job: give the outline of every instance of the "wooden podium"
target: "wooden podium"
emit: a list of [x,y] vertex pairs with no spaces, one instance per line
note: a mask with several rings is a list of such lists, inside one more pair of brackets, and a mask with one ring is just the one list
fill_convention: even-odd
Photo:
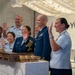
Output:
[[0,75],[49,75],[49,62],[42,60],[40,60],[40,57],[32,55],[34,54],[32,53],[18,53],[8,52],[4,52],[0,51]]
[[32,53],[20,53],[8,52],[0,51],[0,59],[9,61],[16,62],[34,62],[40,60],[40,57],[38,56],[34,56],[34,54]]

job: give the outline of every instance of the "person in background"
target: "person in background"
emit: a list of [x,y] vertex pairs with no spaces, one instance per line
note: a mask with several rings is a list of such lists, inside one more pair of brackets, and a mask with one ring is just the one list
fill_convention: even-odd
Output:
[[51,48],[50,45],[49,38],[48,29],[46,25],[47,21],[48,20],[46,15],[41,14],[37,17],[36,21],[36,25],[39,27],[40,27],[39,33],[37,35],[35,45],[34,55],[36,56],[40,56],[42,60],[43,59],[49,61],[50,61]]
[[39,34],[40,28],[38,25],[35,25],[35,37],[36,39],[38,32]]
[[[23,17],[21,15],[16,15],[16,17],[15,17],[15,25],[9,28],[9,30],[6,23],[3,23],[2,28],[3,28],[3,36],[4,36],[4,38],[6,38],[6,35],[8,35],[6,34],[7,32],[12,32],[15,33],[15,38],[20,37],[22,36],[22,33],[21,33],[22,32],[22,28],[23,26],[22,26]],[[7,30],[8,29],[8,30]]]
[[2,36],[2,31],[3,31],[2,27],[0,27],[0,41],[3,37]]
[[8,32],[7,35],[7,39],[6,37],[7,41],[5,43],[3,48],[5,52],[12,52],[15,40],[15,34],[12,32]]
[[35,44],[33,43],[35,43],[35,39],[29,35],[31,35],[31,28],[28,26],[23,26],[22,31],[22,37],[17,38],[14,45],[13,52],[22,53],[29,52],[27,53],[32,52],[33,53],[34,52],[34,48]]
[[2,49],[2,44],[4,43],[4,39],[2,35],[2,31],[3,31],[2,27],[0,25],[0,49]]
[[64,18],[57,18],[55,22],[54,28],[55,27],[57,33],[58,31],[59,35],[56,41],[55,42],[54,37],[52,31],[52,27],[53,23],[49,28],[49,34],[50,42],[52,50],[50,63],[51,73],[50,75],[72,75],[72,71],[70,59],[71,45],[72,47],[71,39],[67,31],[67,30],[69,27],[67,20]]

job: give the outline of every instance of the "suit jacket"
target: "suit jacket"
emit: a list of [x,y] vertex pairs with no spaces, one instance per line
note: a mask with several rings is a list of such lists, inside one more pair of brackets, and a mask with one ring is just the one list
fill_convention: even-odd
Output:
[[35,47],[34,53],[36,56],[40,56],[40,57],[45,59],[46,60],[50,61],[51,48],[49,38],[48,29],[46,25],[41,31],[40,30],[36,38]]
[[21,37],[17,38],[14,44],[13,51],[14,52],[20,53],[20,52],[24,53],[25,52],[34,52],[34,48],[35,44],[33,43],[35,43],[35,39],[29,36],[27,40],[27,41],[22,44],[23,40],[23,37]]

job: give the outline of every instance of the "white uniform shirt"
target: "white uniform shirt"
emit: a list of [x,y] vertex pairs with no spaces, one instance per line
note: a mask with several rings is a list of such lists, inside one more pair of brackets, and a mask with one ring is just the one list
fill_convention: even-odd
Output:
[[19,28],[18,29],[14,26],[13,26],[6,32],[11,32],[15,33],[16,37],[17,39],[17,37],[21,37],[22,35],[22,27],[24,26],[22,26]]
[[66,30],[61,33],[56,41],[56,43],[62,48],[59,50],[54,52],[52,49],[52,53],[50,62],[50,66],[51,68],[62,69],[71,69],[70,55],[71,45],[71,40],[69,35]]
[[15,43],[9,44],[9,42],[6,42],[4,46],[4,51],[7,52],[12,52],[14,44]]

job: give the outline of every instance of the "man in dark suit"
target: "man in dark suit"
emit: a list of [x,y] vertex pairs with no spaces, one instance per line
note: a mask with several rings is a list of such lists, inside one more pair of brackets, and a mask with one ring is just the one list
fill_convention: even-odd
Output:
[[50,61],[51,48],[50,45],[49,38],[48,29],[46,25],[47,21],[48,20],[46,15],[44,15],[41,14],[37,17],[36,22],[36,26],[37,24],[40,28],[40,30],[36,38],[35,48],[34,53],[36,56],[40,56],[42,59],[46,59],[44,60]]

